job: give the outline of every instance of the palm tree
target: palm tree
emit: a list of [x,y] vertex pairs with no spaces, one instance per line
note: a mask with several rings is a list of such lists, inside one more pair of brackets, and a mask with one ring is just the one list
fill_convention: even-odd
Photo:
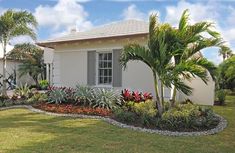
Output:
[[[158,111],[160,115],[163,113],[163,104],[164,100],[163,93],[163,87],[166,79],[167,79],[166,75],[167,71],[166,68],[171,62],[172,56],[172,52],[174,48],[175,42],[175,30],[168,24],[160,24],[157,19],[157,15],[151,15],[150,17],[149,30],[149,35],[147,48],[146,46],[141,46],[138,44],[130,44],[125,46],[120,58],[120,62],[123,67],[126,68],[128,62],[131,61],[136,60],[141,61],[147,65],[149,66],[149,67],[152,71],[153,76],[154,84],[156,99],[156,104]],[[160,79],[160,83],[159,85],[159,81]],[[159,91],[159,87],[160,85],[160,89]]]
[[[182,15],[179,24],[177,31],[177,43],[174,54],[174,65],[172,68],[172,74],[176,77],[175,81],[177,81],[180,76],[184,79],[189,80],[196,76],[202,79],[206,84],[208,80],[208,71],[214,80],[216,66],[213,63],[208,61],[207,59],[202,57],[200,50],[210,47],[216,47],[214,46],[220,47],[223,43],[218,32],[211,30],[214,24],[207,22],[202,22],[196,23],[192,25],[189,24],[189,11],[185,10]],[[172,104],[174,105],[176,98],[177,86],[173,86],[173,91]],[[210,37],[204,37],[206,32]],[[192,92],[188,92],[184,92],[185,94],[189,94]]]
[[23,61],[23,64],[19,65],[20,78],[21,77],[24,75],[29,74],[33,79],[34,80],[37,87],[39,86],[39,81],[38,83],[39,78],[44,79],[45,73],[45,65],[43,61],[43,50],[40,48],[34,45],[29,43],[24,43],[26,44],[19,44],[15,45],[13,49],[8,56],[10,58],[21,60]]
[[224,45],[222,45],[219,50],[219,55],[223,57],[223,61],[232,56],[233,55],[232,50],[228,47]]
[[37,26],[37,23],[35,17],[30,13],[26,11],[18,11],[8,10],[1,16],[0,17],[0,42],[2,43],[3,47],[3,85],[2,94],[5,95],[6,95],[6,50],[6,45],[10,43],[8,42],[13,38],[17,36],[23,35],[27,35],[34,39],[36,39],[36,35],[34,31],[34,30]]

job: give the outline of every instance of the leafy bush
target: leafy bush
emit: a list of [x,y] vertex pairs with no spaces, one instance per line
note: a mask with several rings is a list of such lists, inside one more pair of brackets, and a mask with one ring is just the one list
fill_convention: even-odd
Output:
[[42,102],[46,102],[48,98],[47,95],[48,94],[40,93],[35,93],[31,98],[27,99],[27,103],[33,103]]
[[146,116],[155,117],[157,113],[156,107],[154,102],[151,100],[147,100],[146,102],[134,103],[134,105],[132,107],[133,110],[137,115],[142,116]]
[[116,108],[119,105],[121,105],[121,99],[120,95],[115,92],[115,91],[102,88],[96,88],[98,89],[94,89],[94,97],[95,99],[93,103],[92,104],[93,107],[97,107],[101,108],[112,109]]
[[33,94],[31,90],[27,84],[23,85],[21,85],[15,89],[14,94],[19,98],[26,99],[30,98]]
[[55,87],[51,88],[50,89],[48,92],[48,102],[51,103],[62,104],[60,103],[66,102],[66,98],[67,96],[65,91],[64,88],[60,88]]
[[216,93],[216,98],[217,96],[218,100],[222,106],[225,102],[226,95],[226,91],[222,89],[220,91],[219,89]]
[[1,93],[0,98],[0,102],[2,102],[8,99],[9,99],[9,97],[5,95],[2,95]]
[[40,80],[39,83],[40,88],[44,90],[45,90],[49,87],[49,83],[48,80]]
[[88,86],[85,86],[77,85],[75,91],[75,99],[80,102],[84,105],[92,105],[92,103],[95,99],[94,96],[94,92],[92,88]]
[[203,108],[196,105],[190,104],[180,104],[175,107],[163,113],[162,118],[159,118],[158,125],[161,129],[167,130],[171,130],[175,131],[180,130],[199,130],[205,128],[209,128],[214,126],[217,125],[218,121],[218,119],[215,115],[211,109],[207,108]]
[[115,109],[114,113],[115,119],[116,119],[121,122],[128,123],[133,123],[136,121],[136,117],[137,118],[135,113],[128,111],[126,111],[122,109]]

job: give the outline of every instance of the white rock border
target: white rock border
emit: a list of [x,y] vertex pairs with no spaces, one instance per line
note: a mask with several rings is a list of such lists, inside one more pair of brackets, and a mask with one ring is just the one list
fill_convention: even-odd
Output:
[[148,129],[125,124],[123,123],[121,123],[113,119],[106,117],[97,116],[93,115],[72,114],[64,114],[49,112],[43,110],[37,109],[29,105],[15,105],[13,106],[6,107],[2,107],[1,106],[0,111],[5,110],[19,108],[26,108],[33,112],[38,113],[54,116],[64,117],[81,118],[96,119],[100,119],[113,125],[123,128],[127,128],[136,131],[140,131],[142,132],[153,133],[168,136],[199,136],[212,135],[222,131],[227,127],[227,120],[225,119],[221,116],[216,114],[220,121],[218,125],[214,128],[206,131],[192,132],[176,132],[164,130],[152,129]]

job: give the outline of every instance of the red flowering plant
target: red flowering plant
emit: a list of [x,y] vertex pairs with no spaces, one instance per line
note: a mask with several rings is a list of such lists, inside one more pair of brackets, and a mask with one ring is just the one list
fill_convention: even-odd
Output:
[[121,94],[123,98],[124,101],[131,101],[133,98],[132,93],[129,91],[131,90],[125,89],[123,91],[122,89],[122,94]]
[[141,95],[138,91],[134,91],[132,94],[133,96],[133,100],[136,102],[140,102],[142,100]]
[[153,98],[154,97],[150,94],[152,93],[144,92],[144,93],[137,91],[131,91],[127,89],[123,89],[125,90],[122,90],[121,94],[123,99],[126,103],[127,101],[140,102],[145,102],[145,101]]
[[150,94],[152,93],[144,92],[142,95],[142,97],[143,101],[150,100],[154,97]]

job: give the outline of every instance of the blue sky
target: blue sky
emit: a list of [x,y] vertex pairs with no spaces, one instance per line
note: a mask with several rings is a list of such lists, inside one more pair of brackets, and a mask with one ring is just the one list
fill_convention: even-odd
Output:
[[[186,1],[186,0],[181,1],[171,0],[166,1],[162,0],[149,1],[115,0],[106,1],[98,0],[25,0],[0,0],[0,14],[9,8],[19,10],[28,10],[34,14],[39,24],[39,26],[37,30],[38,40],[43,40],[63,35],[69,32],[71,28],[77,28],[77,30],[82,31],[104,24],[116,21],[129,19],[148,20],[149,13],[158,13],[162,22],[168,22],[176,26],[183,10],[190,9],[191,21],[193,23],[205,20],[215,22],[217,31],[221,33],[227,44],[235,51],[235,2],[231,1],[206,1],[202,0],[196,1],[190,0]],[[222,60],[218,55],[217,48],[212,49],[203,50],[203,53],[208,59],[218,63]],[[32,41],[27,37],[20,37],[12,40],[12,44],[19,43],[26,41]]]

